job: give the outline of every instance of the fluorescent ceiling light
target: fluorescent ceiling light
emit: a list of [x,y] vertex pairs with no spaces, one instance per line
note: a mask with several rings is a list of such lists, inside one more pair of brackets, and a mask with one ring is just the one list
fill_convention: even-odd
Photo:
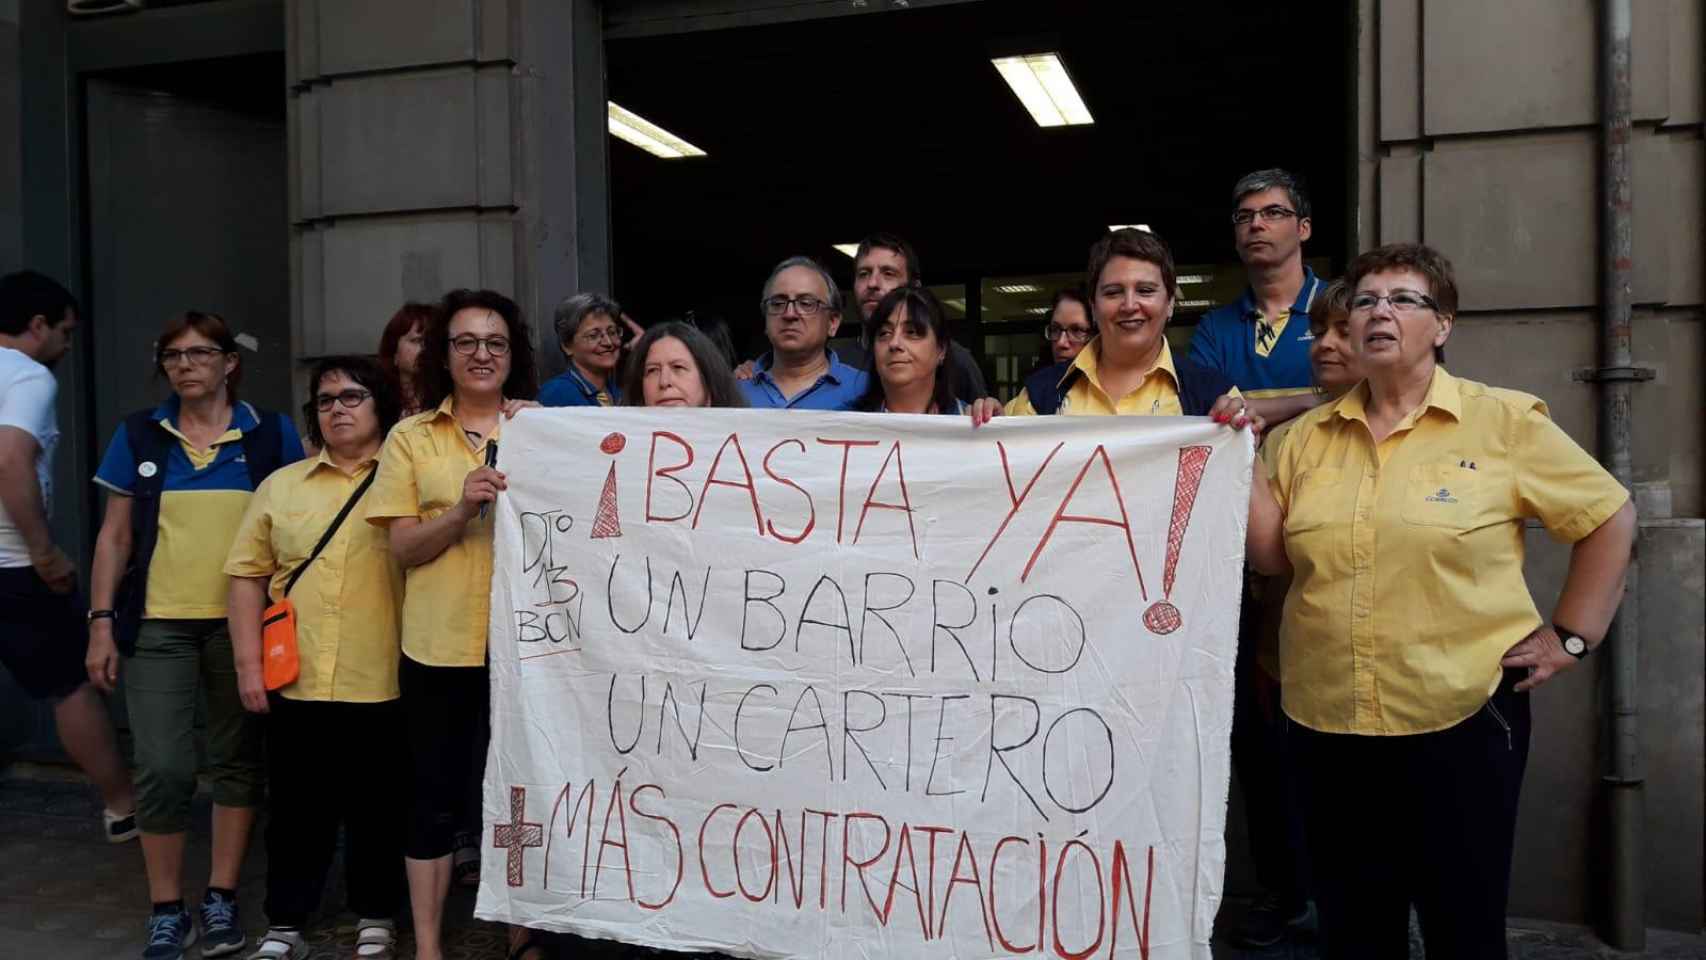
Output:
[[660,158],[669,159],[706,156],[705,151],[611,101],[607,105],[608,128],[612,135]]
[[948,299],[943,301],[944,305],[957,312],[963,314],[966,309],[966,303],[964,299],[960,298]]
[[997,58],[990,61],[1040,127],[1093,124],[1094,120],[1084,103],[1057,53],[1040,53],[1027,55]]
[[1042,288],[1034,284],[1022,283],[1017,284],[1007,284],[997,285],[993,288],[998,292],[1011,295],[1020,294],[1029,294],[1041,292]]
[[1182,308],[1190,309],[1205,308],[1212,306],[1213,301],[1206,299],[1200,299],[1196,300],[1180,300],[1177,305]]
[[833,249],[841,253],[849,258],[856,258],[858,248],[858,244],[854,243],[843,243],[841,244],[832,244]]
[[1026,312],[1035,315],[1043,315],[1051,312],[1051,308],[1044,306],[1039,306],[1037,307],[1031,307],[1026,309]]
[[1212,275],[1185,274],[1180,276],[1176,279],[1180,285],[1191,284],[1204,284],[1212,282],[1213,278]]
[[1134,229],[1146,232],[1152,232],[1148,224],[1113,224],[1108,227],[1110,232],[1117,231],[1123,229]]

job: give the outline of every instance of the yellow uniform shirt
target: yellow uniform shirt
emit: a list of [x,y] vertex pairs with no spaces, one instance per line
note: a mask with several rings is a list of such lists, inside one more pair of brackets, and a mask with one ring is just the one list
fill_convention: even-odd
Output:
[[[1286,576],[1265,577],[1247,569],[1247,601],[1253,601],[1254,606],[1245,606],[1244,617],[1255,617],[1257,666],[1277,683],[1280,677],[1279,648],[1279,635],[1284,596],[1289,589],[1291,578]],[[1283,423],[1266,433],[1257,451],[1258,458],[1271,475],[1276,452],[1283,443],[1283,438],[1298,421],[1294,418]]]
[[[1178,416],[1183,414],[1179,393],[1179,383],[1169,344],[1163,338],[1159,356],[1138,387],[1115,403],[1102,388],[1098,373],[1100,340],[1095,337],[1080,351],[1067,375],[1074,378],[1056,413],[1063,415],[1146,415]],[[1037,416],[1027,391],[1022,391],[1003,408],[1007,416]]]
[[[432,560],[404,571],[405,585],[402,612],[402,650],[412,661],[431,666],[481,666],[485,664],[493,561],[494,518],[489,510],[486,518],[469,521],[462,537]],[[452,399],[447,398],[436,410],[405,419],[392,430],[381,452],[379,477],[367,496],[371,502],[367,515],[369,522],[386,526],[396,518],[436,519],[460,502],[466,475],[484,464],[486,446],[495,441],[502,424],[478,449],[472,445],[453,413]]]
[[[392,700],[398,697],[399,611],[402,594],[402,573],[390,554],[386,530],[364,522],[372,502],[372,489],[359,501],[317,558],[307,567],[289,594],[296,611],[300,669],[298,680],[280,690],[282,696],[295,700],[368,703]],[[238,577],[268,577],[270,599],[279,600],[291,575],[301,567],[345,503],[375,467],[377,457],[363,464],[352,475],[335,466],[324,453],[274,472],[253,495],[225,564],[224,573]]]
[[1426,398],[1377,448],[1367,427],[1367,384],[1298,418],[1271,457],[1270,475],[1284,516],[1285,545],[1296,574],[1285,603],[1280,652],[1284,710],[1294,721],[1321,732],[1384,735],[1423,733],[1448,728],[1479,710],[1500,681],[1502,654],[1543,622],[1523,580],[1523,523],[1535,517],[1559,540],[1575,543],[1599,527],[1625,504],[1629,493],[1549,419],[1544,403],[1532,396],[1455,378],[1438,368]]

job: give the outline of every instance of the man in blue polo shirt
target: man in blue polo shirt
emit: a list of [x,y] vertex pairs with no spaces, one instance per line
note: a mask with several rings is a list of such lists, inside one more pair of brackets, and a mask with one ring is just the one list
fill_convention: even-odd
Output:
[[[1312,394],[1308,308],[1326,283],[1303,264],[1302,244],[1311,237],[1310,200],[1296,177],[1282,168],[1258,170],[1243,177],[1235,186],[1232,219],[1234,246],[1247,271],[1248,285],[1242,297],[1205,315],[1197,326],[1189,348],[1189,358],[1199,365],[1219,371],[1249,398],[1304,396]],[[1300,401],[1292,416],[1308,408],[1313,401]]]
[[[1312,234],[1309,200],[1297,178],[1283,169],[1256,170],[1240,179],[1234,187],[1232,219],[1234,245],[1247,273],[1248,285],[1242,297],[1203,316],[1191,340],[1189,359],[1220,373],[1246,396],[1264,402],[1263,414],[1272,425],[1308,410],[1315,403],[1309,354],[1312,342],[1308,309],[1327,284],[1302,263],[1302,245]],[[1241,945],[1264,948],[1275,944],[1309,921],[1307,882],[1295,840],[1298,830],[1284,750],[1283,721],[1269,705],[1278,702],[1278,678],[1266,674],[1255,655],[1256,602],[1248,590],[1235,675],[1235,701],[1231,754],[1244,797],[1251,858],[1261,893],[1232,934]]]
[[752,378],[739,384],[751,407],[840,411],[852,409],[867,388],[867,373],[842,363],[826,345],[839,326],[842,308],[841,294],[832,276],[822,265],[808,257],[796,256],[783,261],[774,269],[765,284],[761,304],[767,337],[773,349],[754,362]]

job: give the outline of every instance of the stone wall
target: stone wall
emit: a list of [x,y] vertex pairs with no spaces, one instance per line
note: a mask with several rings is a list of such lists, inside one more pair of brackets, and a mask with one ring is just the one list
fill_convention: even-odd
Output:
[[[1589,451],[1598,451],[1597,388],[1575,374],[1598,364],[1598,9],[1595,0],[1358,0],[1358,248],[1394,241],[1424,241],[1441,249],[1456,265],[1463,306],[1446,355],[1453,373],[1541,395],[1557,421]],[[1634,361],[1657,372],[1635,390],[1634,470],[1642,528],[1639,596],[1649,924],[1697,931],[1702,925],[1702,831],[1706,753],[1703,713],[1702,513],[1703,303],[1706,299],[1706,147],[1702,124],[1706,85],[1706,17],[1701,0],[1633,0]],[[1600,814],[1604,657],[1537,694],[1535,736],[1521,814],[1511,906],[1513,914],[1588,923],[1604,898]],[[1533,530],[1528,573],[1536,601],[1547,611],[1561,586],[1568,552]]]

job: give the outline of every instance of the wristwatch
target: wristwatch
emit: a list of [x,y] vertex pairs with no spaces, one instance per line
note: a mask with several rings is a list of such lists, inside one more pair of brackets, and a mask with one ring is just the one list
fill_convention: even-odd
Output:
[[1588,646],[1583,638],[1569,629],[1555,623],[1551,625],[1558,636],[1565,652],[1569,654],[1578,660],[1585,658],[1589,651]]
[[111,609],[102,609],[98,610],[89,610],[86,615],[86,621],[92,624],[95,620],[104,619],[116,619],[116,612]]

